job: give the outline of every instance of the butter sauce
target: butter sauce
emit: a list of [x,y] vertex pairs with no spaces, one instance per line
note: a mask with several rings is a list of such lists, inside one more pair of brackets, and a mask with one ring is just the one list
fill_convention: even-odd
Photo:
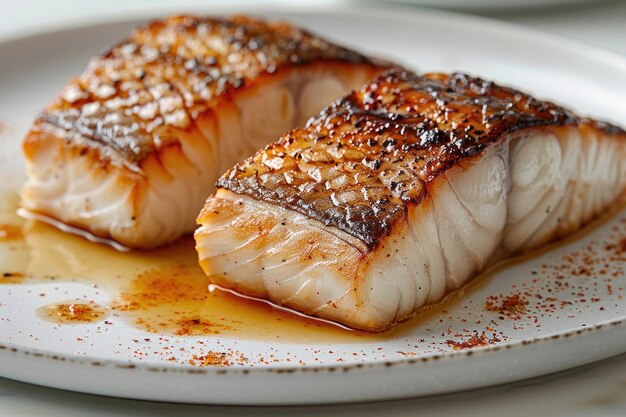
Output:
[[[384,336],[348,330],[333,324],[295,314],[262,302],[243,298],[218,289],[209,292],[210,282],[198,265],[193,239],[189,236],[163,248],[149,251],[119,251],[106,244],[90,241],[80,236],[62,231],[42,221],[16,217],[14,207],[0,214],[0,219],[7,221],[0,229],[19,232],[10,234],[16,238],[0,240],[0,284],[27,285],[45,282],[61,283],[65,282],[82,283],[90,287],[96,287],[111,296],[111,304],[101,307],[109,310],[111,319],[118,318],[148,332],[177,336],[211,336],[304,343],[310,342],[357,343],[365,338],[380,338]],[[73,319],[68,312],[70,302],[64,301],[44,307],[38,312],[41,317],[62,324],[75,324],[82,321]]]

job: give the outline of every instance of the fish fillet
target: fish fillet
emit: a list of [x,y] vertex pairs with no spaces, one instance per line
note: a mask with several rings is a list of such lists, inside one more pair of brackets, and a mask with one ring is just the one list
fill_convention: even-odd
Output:
[[387,63],[372,60],[283,23],[262,21],[244,17],[217,19],[188,16],[178,16],[150,23],[134,31],[129,38],[91,60],[86,71],[68,84],[60,96],[38,117],[23,143],[27,166],[27,180],[22,193],[22,206],[25,210],[57,220],[99,236],[112,239],[128,247],[147,248],[167,243],[195,229],[195,218],[212,190],[215,180],[228,168],[318,112],[328,103],[362,84],[389,67]]
[[499,260],[540,247],[550,241],[567,236],[620,200],[626,187],[626,133],[618,127],[580,117],[549,102],[541,101],[517,91],[462,74],[429,74],[422,76],[392,70],[332,104],[304,127],[292,131],[241,164],[236,165],[219,179],[217,193],[208,199],[197,221],[200,226],[195,235],[201,266],[215,284],[249,296],[258,297],[309,314],[368,331],[384,331],[438,301]]

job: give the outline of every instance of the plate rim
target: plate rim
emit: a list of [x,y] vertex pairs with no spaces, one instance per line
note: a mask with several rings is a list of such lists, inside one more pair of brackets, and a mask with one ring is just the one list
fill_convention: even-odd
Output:
[[[434,9],[422,6],[407,7],[401,3],[386,3],[360,5],[356,7],[343,3],[331,6],[327,4],[311,5],[278,4],[272,3],[265,5],[261,2],[250,3],[243,0],[214,0],[211,4],[202,6],[187,4],[174,7],[170,5],[161,5],[154,7],[103,13],[82,18],[70,17],[49,23],[22,29],[13,30],[0,35],[0,46],[13,42],[18,42],[33,38],[66,31],[86,29],[95,25],[107,25],[126,22],[130,23],[139,19],[147,21],[170,15],[190,13],[203,13],[207,15],[215,15],[239,13],[244,14],[299,13],[339,13],[350,16],[378,17],[382,14],[387,18],[410,20],[425,18],[439,20],[444,19],[453,20],[456,25],[477,27],[484,30],[523,37],[541,42],[545,45],[561,48],[589,59],[605,60],[626,72],[626,56],[592,45],[585,44],[560,35],[546,32],[517,23],[504,21],[491,17],[468,14],[452,10]],[[241,6],[245,6],[245,12],[241,11]]]
[[[242,1],[220,1],[208,5],[200,6],[183,5],[179,7],[163,6],[119,12],[111,12],[85,18],[70,18],[45,25],[0,35],[0,47],[13,43],[41,38],[51,34],[87,29],[95,25],[102,26],[154,19],[166,14],[199,13],[215,15],[235,13],[245,6],[245,14],[300,13],[323,13],[342,14],[347,17],[383,17],[390,20],[399,19],[411,21],[448,19],[446,23],[471,29],[478,27],[481,31],[503,34],[528,41],[540,42],[545,46],[553,47],[580,56],[588,61],[599,61],[606,65],[610,65],[626,74],[626,58],[616,53],[513,23],[505,22],[490,18],[453,12],[415,7],[409,8],[396,4],[372,5],[353,7],[343,4],[332,6],[324,4],[316,6],[302,6],[253,3]],[[108,366],[129,369],[169,371],[186,373],[209,374],[289,373],[319,371],[332,372],[336,370],[368,369],[405,366],[412,366],[437,360],[452,360],[462,357],[476,357],[502,350],[506,350],[573,337],[590,332],[603,332],[616,327],[626,327],[626,316],[624,316],[572,329],[564,332],[553,332],[537,337],[442,354],[430,354],[417,358],[398,358],[361,363],[290,365],[280,364],[269,366],[194,367],[178,364],[150,364],[138,361],[96,358],[92,356],[83,357],[39,349],[26,348],[22,345],[0,342],[0,352],[8,352],[52,360],[57,359],[68,363]]]
[[78,365],[89,365],[115,368],[196,374],[235,375],[243,375],[264,373],[275,374],[321,372],[349,371],[359,369],[370,369],[409,366],[444,360],[455,360],[459,358],[478,358],[487,354],[504,350],[511,350],[531,345],[535,345],[562,339],[566,339],[593,332],[601,332],[610,330],[616,327],[626,327],[626,317],[621,317],[616,319],[608,320],[588,326],[583,326],[564,332],[553,332],[538,337],[490,346],[483,346],[452,352],[431,354],[416,358],[401,358],[360,363],[336,364],[279,365],[265,366],[231,366],[201,367],[178,364],[149,364],[141,361],[106,359],[89,356],[83,357],[39,349],[27,349],[20,345],[4,343],[0,345],[0,352],[6,352],[50,360],[57,360]]

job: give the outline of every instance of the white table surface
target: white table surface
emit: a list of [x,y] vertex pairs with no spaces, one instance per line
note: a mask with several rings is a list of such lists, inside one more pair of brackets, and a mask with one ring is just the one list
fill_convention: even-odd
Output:
[[[120,416],[193,416],[208,415],[231,416],[267,415],[278,416],[387,416],[392,417],[420,415],[431,416],[554,416],[626,416],[626,354],[594,364],[544,377],[477,391],[411,400],[340,406],[251,408],[177,405],[116,399],[65,392],[16,382],[0,378],[0,416],[61,416],[65,417]],[[572,39],[626,56],[626,1],[589,1],[584,4],[541,9],[482,12],[493,18],[512,22]],[[0,16],[0,40],[34,32],[39,32],[84,19],[125,11],[131,12],[152,8],[182,10],[183,5],[198,6],[211,4],[209,0],[109,0],[105,1],[55,0],[20,0],[4,2]],[[314,4],[363,4],[355,1],[318,0]],[[294,2],[273,0],[265,3],[285,4]]]

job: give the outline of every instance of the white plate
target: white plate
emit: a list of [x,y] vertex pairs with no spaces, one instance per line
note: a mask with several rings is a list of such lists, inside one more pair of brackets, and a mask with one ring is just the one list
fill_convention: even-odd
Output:
[[516,9],[523,9],[571,6],[581,4],[588,4],[603,1],[601,0],[378,0],[379,2],[392,3],[400,3],[418,6],[425,6],[437,8],[453,9],[477,11],[496,11]]
[[[87,249],[93,259],[88,262],[75,252],[76,238],[66,242],[53,232],[30,235],[24,240],[0,242],[0,264],[4,272],[21,264],[44,275],[47,263],[66,266],[67,274],[53,282],[45,281],[0,286],[0,375],[38,384],[84,392],[140,399],[219,404],[294,404],[365,401],[444,393],[503,383],[566,369],[626,351],[626,314],[624,261],[609,244],[625,234],[626,215],[623,211],[574,242],[567,243],[537,257],[502,269],[476,284],[467,296],[419,322],[407,325],[399,332],[382,337],[332,336],[314,329],[290,331],[266,329],[264,339],[241,338],[227,334],[189,337],[145,332],[125,316],[112,312],[105,322],[75,325],[54,325],[36,315],[36,309],[48,303],[85,298],[106,305],[120,295],[106,286],[106,277],[129,266],[124,256],[93,244]],[[626,61],[612,55],[497,22],[428,11],[361,11],[347,10],[279,11],[257,10],[258,14],[284,18],[359,49],[392,57],[420,70],[464,70],[501,81],[569,105],[580,112],[619,122],[626,120]],[[81,72],[89,56],[125,35],[135,22],[121,21],[53,32],[0,44],[0,120],[4,123],[0,154],[5,188],[18,187],[22,172],[18,143],[32,118],[69,78]],[[520,290],[529,304],[519,320],[485,310],[485,302],[492,296],[509,296]],[[225,352],[229,366],[198,366],[208,352]],[[475,334],[484,334],[487,345],[468,349],[454,349]],[[586,264],[584,255],[592,250],[593,265]],[[225,9],[205,9],[208,13],[225,13]],[[157,254],[151,258],[157,265],[164,258]],[[102,283],[94,288],[86,277]],[[575,254],[574,261],[563,258]]]

